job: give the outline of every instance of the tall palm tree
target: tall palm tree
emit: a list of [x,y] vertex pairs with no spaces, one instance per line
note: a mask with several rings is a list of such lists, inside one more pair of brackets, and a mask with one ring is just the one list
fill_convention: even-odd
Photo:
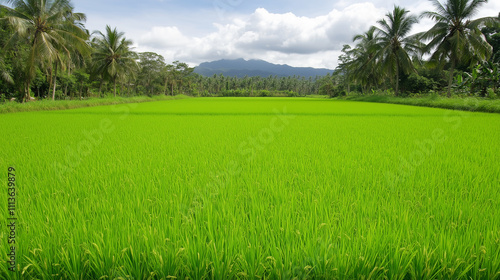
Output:
[[368,31],[362,34],[356,35],[353,39],[354,42],[358,42],[351,52],[353,59],[349,66],[349,67],[353,69],[354,79],[355,80],[361,83],[363,90],[366,91],[368,87],[377,85],[380,81],[380,76],[377,72],[377,62],[375,58],[375,55],[380,49],[377,43],[378,39],[375,27],[371,27]]
[[[344,45],[342,49],[342,53],[338,58],[338,65],[335,72],[341,74],[342,79],[342,83],[344,83],[347,87],[347,93],[351,92],[350,91],[350,85],[352,68],[353,60],[353,51],[349,45]],[[296,79],[295,76],[294,79]]]
[[84,28],[83,23],[86,19],[85,15],[81,13],[74,13],[70,0],[3,0],[9,7],[1,4],[0,7],[6,10],[5,18],[14,30],[12,37],[8,41],[7,46],[13,46],[18,43],[28,41],[30,48],[28,58],[25,64],[26,85],[25,86],[26,96],[30,98],[30,84],[35,74],[38,67],[51,73],[54,66],[59,66],[65,68],[66,63],[63,63],[63,56],[69,57],[76,52],[84,55],[90,52],[87,42],[88,34]]
[[138,68],[136,60],[138,57],[136,53],[131,50],[132,41],[126,39],[123,32],[118,32],[116,28],[112,29],[110,26],[106,26],[106,34],[97,31],[98,36],[93,40],[94,52],[92,55],[92,59],[94,67],[94,74],[101,75],[103,79],[111,81],[114,85],[114,95],[116,98],[116,86],[117,82],[128,74],[133,74]]
[[416,71],[410,55],[418,53],[419,49],[418,42],[414,36],[409,36],[412,26],[418,22],[418,17],[409,14],[406,9],[396,6],[392,13],[387,13],[385,18],[377,22],[380,27],[375,27],[378,35],[377,45],[379,46],[379,50],[376,55],[376,57],[380,64],[382,71],[394,80],[394,85],[395,95],[397,96],[399,92],[399,76],[400,72],[408,73]]
[[487,2],[487,0],[449,0],[443,5],[437,0],[430,0],[433,4],[436,10],[435,12],[429,11],[425,12],[420,16],[433,19],[436,23],[430,30],[421,34],[422,40],[430,40],[425,49],[428,54],[432,52],[430,60],[441,67],[448,63],[449,67],[448,96],[451,97],[451,87],[455,68],[459,63],[472,64],[489,59],[492,53],[492,49],[481,32],[480,28],[487,24],[498,24],[498,18],[494,17],[488,17],[471,20],[477,13],[481,5]]

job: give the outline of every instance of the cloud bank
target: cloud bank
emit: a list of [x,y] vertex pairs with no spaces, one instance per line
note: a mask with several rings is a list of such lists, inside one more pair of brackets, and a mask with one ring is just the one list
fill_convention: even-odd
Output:
[[[356,35],[365,32],[371,25],[375,25],[377,20],[382,19],[392,7],[388,8],[387,1],[360,2],[356,3],[348,1],[337,1],[334,9],[317,16],[298,16],[293,13],[274,13],[264,8],[258,8],[248,15],[242,14],[234,16],[223,24],[214,22],[212,31],[208,32],[201,36],[191,36],[180,27],[171,25],[167,26],[156,25],[133,37],[137,51],[154,51],[164,56],[167,62],[178,60],[194,65],[207,61],[241,58],[250,59],[262,59],[273,63],[297,66],[313,67],[334,69],[338,63],[337,59],[344,44],[352,44],[352,38]],[[417,15],[426,10],[434,10],[430,1],[418,1],[414,2],[402,3],[393,3],[405,7],[413,14]],[[500,9],[500,2],[488,3],[489,9],[482,9],[477,17],[494,16],[499,12],[492,12],[491,7]],[[432,21],[424,18],[414,29],[414,33],[426,30],[432,26]]]
[[185,34],[176,26],[156,26],[140,37],[136,43],[139,50],[152,50],[164,55],[167,61],[180,60],[195,65],[205,61],[239,58],[252,59],[261,59],[276,63],[297,66],[305,66],[335,68],[337,64],[337,58],[343,45],[352,42],[352,37],[367,30],[377,20],[384,16],[386,10],[375,7],[372,3],[356,3],[339,10],[335,9],[325,15],[314,17],[301,17],[291,13],[279,14],[270,12],[263,8],[258,8],[249,16],[233,19],[229,24],[214,24],[217,30],[202,37],[191,37]]

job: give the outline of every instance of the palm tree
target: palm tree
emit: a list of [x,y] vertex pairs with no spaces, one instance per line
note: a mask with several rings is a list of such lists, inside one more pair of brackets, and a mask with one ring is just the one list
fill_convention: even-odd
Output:
[[353,58],[348,67],[354,69],[353,73],[354,75],[354,80],[360,82],[364,92],[368,87],[373,86],[378,84],[380,80],[380,76],[377,72],[377,63],[374,55],[380,50],[378,43],[377,45],[378,38],[374,27],[371,27],[368,31],[362,34],[356,35],[353,39],[354,42],[359,41],[354,48],[350,51]]
[[81,13],[73,13],[73,7],[69,0],[5,0],[6,4],[12,6],[13,8],[2,5],[0,7],[6,10],[5,18],[13,29],[13,34],[6,46],[13,46],[19,43],[28,40],[29,48],[29,54],[25,66],[26,83],[25,88],[26,96],[30,99],[30,84],[36,72],[37,66],[52,73],[52,67],[59,66],[64,69],[66,64],[63,60],[64,55],[69,59],[75,52],[84,55],[89,54],[89,47],[87,43],[88,33],[83,27],[83,23],[86,19],[85,15]]
[[97,31],[98,36],[93,40],[94,52],[92,55],[92,59],[94,68],[94,74],[101,75],[103,79],[111,81],[114,85],[114,95],[116,98],[116,85],[118,80],[124,77],[128,74],[133,74],[138,68],[136,60],[139,57],[131,49],[132,42],[126,39],[123,32],[118,32],[116,28],[112,29],[110,26],[106,26],[106,34]]
[[412,26],[418,22],[418,17],[410,15],[408,11],[395,5],[393,12],[386,14],[387,19],[378,20],[379,27],[375,27],[378,35],[377,45],[379,46],[379,50],[375,55],[380,64],[382,71],[387,74],[392,78],[394,77],[394,83],[395,95],[397,96],[399,92],[399,75],[401,71],[407,74],[410,72],[416,72],[410,54],[416,54],[419,50],[418,42],[414,36],[409,36]]
[[[341,79],[343,83],[347,86],[347,93],[351,92],[350,91],[351,70],[352,66],[353,58],[352,56],[353,52],[350,45],[344,45],[342,49],[342,53],[338,58],[339,62],[335,72],[341,74],[342,78]],[[294,76],[294,80],[296,81],[296,79]]]
[[473,65],[478,62],[486,61],[492,55],[492,48],[486,40],[480,29],[484,25],[498,23],[498,18],[492,17],[488,17],[471,20],[477,14],[479,7],[488,1],[486,0],[447,0],[446,4],[442,5],[438,0],[431,0],[436,10],[435,12],[428,11],[423,13],[420,17],[427,17],[432,19],[437,23],[429,30],[421,34],[421,39],[430,41],[424,50],[428,53],[432,53],[430,59],[434,64],[438,64],[441,68],[444,64],[449,64],[448,97],[451,97],[451,88],[455,67],[460,63]]

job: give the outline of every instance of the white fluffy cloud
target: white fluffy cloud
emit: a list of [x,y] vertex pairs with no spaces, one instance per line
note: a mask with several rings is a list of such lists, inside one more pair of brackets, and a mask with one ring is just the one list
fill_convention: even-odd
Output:
[[[164,56],[167,62],[178,60],[194,65],[207,61],[238,58],[253,59],[262,59],[270,62],[295,66],[323,67],[332,69],[337,66],[337,59],[344,44],[352,44],[352,38],[357,34],[361,34],[388,12],[386,5],[376,1],[368,2],[345,2],[337,2],[336,8],[325,14],[313,17],[298,16],[293,13],[273,13],[263,8],[259,8],[249,15],[242,15],[235,17],[228,23],[224,24],[214,23],[215,31],[202,36],[190,36],[186,34],[176,26],[155,26],[135,40],[138,51],[154,51]],[[414,14],[419,14],[423,11],[433,9],[431,2],[427,1],[417,1],[410,3],[396,3],[404,6]],[[432,25],[432,21],[424,19],[415,27],[414,32],[424,31]],[[486,16],[483,11],[479,16]]]
[[262,59],[275,63],[288,64],[296,66],[306,66],[334,68],[337,63],[337,58],[343,45],[351,42],[354,35],[363,32],[378,19],[384,15],[385,10],[379,9],[370,3],[361,3],[348,6],[342,10],[333,10],[328,14],[315,17],[299,17],[292,13],[278,14],[272,13],[263,8],[256,9],[254,13],[244,18],[237,18],[226,24],[215,24],[216,31],[202,37],[190,37],[183,34],[176,26],[155,26],[138,40],[138,50],[154,50],[165,56],[167,61],[180,60],[194,64],[224,58]]
[[185,37],[177,27],[171,27],[168,26],[164,27],[153,27],[152,30],[145,34],[141,39],[141,44],[153,48],[175,48],[182,47],[190,42],[189,38]]

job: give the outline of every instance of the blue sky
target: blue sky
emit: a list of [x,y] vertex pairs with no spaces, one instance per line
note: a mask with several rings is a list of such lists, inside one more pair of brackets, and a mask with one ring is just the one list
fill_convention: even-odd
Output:
[[[336,68],[337,58],[343,45],[352,43],[352,37],[365,31],[385,15],[395,5],[403,6],[415,14],[433,9],[429,0],[404,0],[396,1],[386,0],[364,1],[333,0],[329,1],[319,0],[276,0],[272,1],[252,0],[143,0],[139,1],[123,0],[73,0],[75,11],[84,13],[88,16],[86,25],[89,30],[104,30],[106,25],[116,27],[134,42],[135,51],[154,51],[164,56],[167,62],[179,60],[194,66],[202,62],[228,58],[263,59],[274,63],[315,67]],[[481,10],[477,16],[496,16],[500,11],[500,1],[490,1]],[[413,32],[424,31],[433,24],[429,19],[423,19]]]

